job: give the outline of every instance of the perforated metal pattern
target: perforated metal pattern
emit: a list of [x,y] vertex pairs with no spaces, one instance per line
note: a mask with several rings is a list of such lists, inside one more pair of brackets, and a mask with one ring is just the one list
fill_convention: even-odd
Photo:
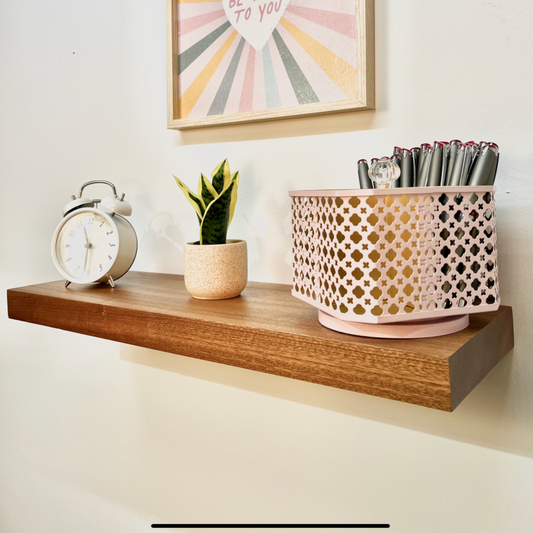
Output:
[[292,191],[293,261],[293,294],[333,316],[350,321],[381,323],[411,320],[498,309],[499,304],[493,187],[457,188],[427,188],[397,189],[382,191]]

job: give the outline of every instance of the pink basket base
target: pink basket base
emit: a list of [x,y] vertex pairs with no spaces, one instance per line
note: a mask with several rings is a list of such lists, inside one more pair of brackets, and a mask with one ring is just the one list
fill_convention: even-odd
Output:
[[352,335],[377,338],[400,339],[407,339],[428,338],[446,335],[458,332],[468,327],[469,323],[469,316],[465,315],[423,320],[412,320],[408,322],[388,324],[371,324],[359,322],[349,322],[331,316],[319,309],[318,314],[319,323],[329,329]]

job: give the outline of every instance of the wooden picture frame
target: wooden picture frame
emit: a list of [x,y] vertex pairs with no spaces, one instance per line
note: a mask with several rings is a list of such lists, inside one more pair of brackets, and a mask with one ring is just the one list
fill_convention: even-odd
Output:
[[186,129],[370,109],[374,109],[374,0],[339,0],[326,4],[328,11],[320,9],[325,3],[321,0],[208,0],[167,0],[167,41],[168,129]]

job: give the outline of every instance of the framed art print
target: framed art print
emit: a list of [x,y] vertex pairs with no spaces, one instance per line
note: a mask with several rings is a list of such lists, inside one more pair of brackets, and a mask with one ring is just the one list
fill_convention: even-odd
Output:
[[168,128],[181,129],[347,111],[372,109],[374,105],[374,21],[373,0],[241,0],[167,0],[168,48],[167,57],[168,79]]

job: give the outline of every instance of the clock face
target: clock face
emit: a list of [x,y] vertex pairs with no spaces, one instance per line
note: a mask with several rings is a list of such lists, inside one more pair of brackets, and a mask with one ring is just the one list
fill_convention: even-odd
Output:
[[99,280],[108,273],[116,259],[118,252],[118,239],[116,227],[111,221],[109,217],[96,211],[86,211],[68,217],[58,231],[55,247],[55,257],[59,267],[63,270],[66,278],[75,281],[91,282]]

